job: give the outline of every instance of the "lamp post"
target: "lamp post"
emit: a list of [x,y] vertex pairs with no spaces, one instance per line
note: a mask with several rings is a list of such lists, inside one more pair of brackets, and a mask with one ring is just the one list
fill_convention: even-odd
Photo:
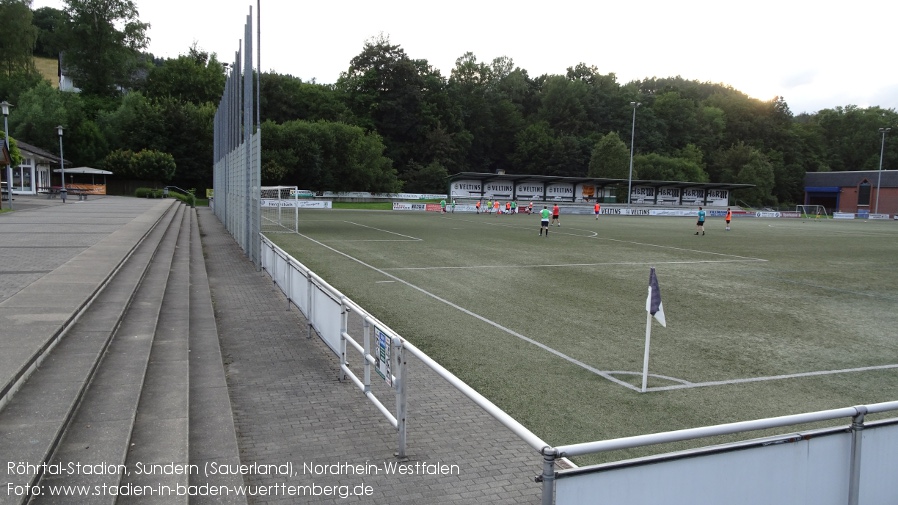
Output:
[[[12,105],[5,100],[0,103],[0,107],[2,107],[2,113],[4,117],[5,144],[8,155],[11,159],[11,153],[9,153],[8,117],[9,113],[9,109]],[[6,166],[7,178],[7,192],[9,205],[9,209],[13,210],[12,197],[12,173],[10,164],[8,162]]]
[[633,109],[632,121],[631,140],[628,184],[627,201],[627,207],[629,210],[632,191],[633,161],[634,148],[635,138],[635,129],[636,109],[642,104],[639,102],[629,102]]
[[59,125],[57,128],[57,132],[59,137],[60,155],[60,164],[61,182],[60,197],[63,203],[65,203],[67,194],[66,196],[67,191],[65,185],[64,159],[63,152],[63,126]]
[[880,197],[880,188],[882,168],[884,151],[885,135],[889,132],[891,128],[879,128],[879,131],[882,135],[881,153],[879,167],[877,186],[877,193],[876,198],[875,213],[878,214],[878,209]]

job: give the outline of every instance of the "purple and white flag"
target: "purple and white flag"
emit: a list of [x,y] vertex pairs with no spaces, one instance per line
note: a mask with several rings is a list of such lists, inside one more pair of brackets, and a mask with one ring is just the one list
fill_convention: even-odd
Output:
[[648,296],[646,302],[646,309],[662,326],[666,327],[666,321],[657,279],[654,266],[652,267],[650,273],[648,292]]

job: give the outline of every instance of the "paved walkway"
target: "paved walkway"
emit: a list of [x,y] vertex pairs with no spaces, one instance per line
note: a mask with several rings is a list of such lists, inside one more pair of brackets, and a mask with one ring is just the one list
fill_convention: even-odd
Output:
[[[319,497],[256,496],[249,503],[325,503],[540,504],[541,486],[532,480],[541,470],[541,459],[538,454],[415,359],[409,358],[410,375],[416,379],[409,386],[408,460],[404,476],[394,467],[398,433],[351,382],[338,382],[338,359],[318,337],[307,338],[307,322],[295,307],[287,311],[286,300],[264,272],[257,272],[209,208],[200,208],[198,216],[242,460],[245,465],[293,464],[294,477],[259,474],[245,476],[247,485],[314,485]],[[0,214],[0,309],[12,303],[16,293],[25,292],[63,272],[79,270],[78,275],[106,276],[122,257],[118,249],[130,247],[170,201],[98,196],[83,202],[70,200],[66,204],[43,197],[15,196],[15,212]],[[58,311],[60,301],[87,294],[60,292],[31,297],[28,308],[37,317],[48,311]],[[23,308],[18,308],[0,328],[0,348],[23,335],[10,323],[21,319]],[[450,475],[427,474],[436,467],[423,465],[444,465]],[[7,368],[2,360],[12,354],[0,351],[0,371]],[[380,397],[389,406],[388,397]]]
[[[295,503],[540,504],[541,486],[532,479],[541,471],[541,456],[414,358],[408,359],[414,381],[409,388],[408,468],[413,475],[394,474],[385,469],[396,462],[397,433],[351,381],[339,382],[337,356],[318,338],[307,338],[307,322],[295,307],[287,311],[287,301],[264,272],[257,272],[209,209],[199,209],[199,222],[213,298],[243,464],[276,465],[292,463],[297,476],[290,478],[274,475],[247,475],[247,485],[296,485],[347,486],[336,490],[338,495],[298,499],[280,496],[256,497],[251,503]],[[450,475],[427,475],[425,464],[449,465]],[[369,496],[339,497],[343,491],[353,494],[364,490]],[[321,465],[326,474],[317,473],[303,465]]]

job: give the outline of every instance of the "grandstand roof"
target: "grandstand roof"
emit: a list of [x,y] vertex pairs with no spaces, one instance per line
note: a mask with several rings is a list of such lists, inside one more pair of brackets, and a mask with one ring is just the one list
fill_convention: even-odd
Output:
[[[630,181],[626,179],[619,179],[584,177],[570,177],[516,174],[507,174],[472,172],[461,172],[448,177],[450,183],[457,180],[478,180],[482,182],[501,181],[526,182],[547,183],[569,183],[574,184],[591,183],[599,187],[627,185]],[[633,179],[631,185],[636,186],[692,188],[733,190],[751,188],[756,185],[748,184],[716,183]]]

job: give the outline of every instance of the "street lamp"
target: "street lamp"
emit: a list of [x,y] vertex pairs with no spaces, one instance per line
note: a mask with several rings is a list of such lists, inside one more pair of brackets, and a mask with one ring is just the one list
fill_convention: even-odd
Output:
[[66,196],[67,191],[65,185],[64,159],[63,152],[63,126],[59,125],[57,128],[57,132],[59,137],[60,157],[60,166],[61,180],[62,182],[60,192],[60,197],[63,203],[65,203],[67,194]]
[[[2,113],[4,117],[5,144],[7,153],[10,159],[11,155],[9,146],[8,123],[9,108],[13,105],[4,100],[3,102],[0,102],[0,107],[2,107]],[[9,209],[13,210],[12,197],[12,175],[10,163],[7,163],[6,169],[7,173],[7,192],[9,204]]]
[[632,191],[633,160],[635,137],[635,129],[636,109],[642,104],[639,102],[629,102],[633,109],[631,139],[630,156],[627,201],[627,207],[629,210]]
[[877,186],[877,193],[876,198],[875,213],[878,214],[878,209],[880,197],[880,188],[882,168],[884,151],[885,135],[889,132],[891,128],[879,128],[879,131],[882,135],[882,143],[880,160],[879,167]]

